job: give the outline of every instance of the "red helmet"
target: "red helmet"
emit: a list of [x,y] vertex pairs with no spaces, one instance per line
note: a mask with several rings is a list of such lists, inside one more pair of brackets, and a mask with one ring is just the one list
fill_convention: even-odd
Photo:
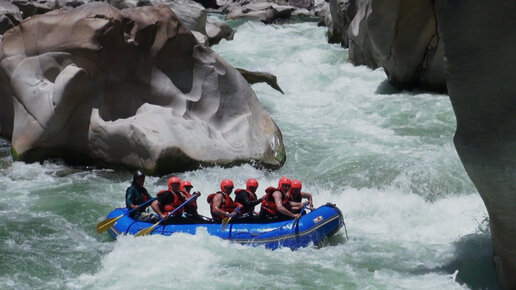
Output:
[[177,177],[174,176],[169,178],[167,183],[170,190],[172,184],[180,184],[180,179]]
[[258,181],[257,180],[253,178],[249,178],[247,181],[246,185],[246,189],[249,190],[250,187],[256,187],[257,189],[258,185]]
[[226,186],[227,187],[230,186],[230,187],[234,187],[234,185],[232,181],[233,180],[228,179],[224,179],[221,183],[220,186],[222,191],[224,191]]
[[181,182],[180,189],[181,190],[185,190],[185,187],[193,187],[190,181],[184,180]]
[[297,189],[301,190],[302,186],[302,183],[298,180],[292,180],[291,183],[291,189]]
[[287,185],[291,186],[291,181],[290,179],[286,177],[281,177],[283,178],[280,178],[278,185],[280,189],[284,184]]

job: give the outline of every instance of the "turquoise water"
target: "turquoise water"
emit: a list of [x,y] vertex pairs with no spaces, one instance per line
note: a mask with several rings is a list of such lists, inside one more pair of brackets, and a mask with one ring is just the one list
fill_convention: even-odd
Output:
[[[253,86],[258,97],[282,130],[287,152],[287,163],[277,172],[262,171],[247,165],[231,168],[209,168],[177,174],[180,178],[192,181],[195,189],[203,193],[199,203],[201,213],[208,215],[208,203],[202,202],[209,193],[216,191],[221,178],[231,178],[241,188],[248,177],[258,178],[261,191],[283,176],[302,179],[305,191],[312,192],[316,206],[332,201],[344,212],[349,241],[342,230],[321,248],[310,247],[293,252],[287,249],[272,251],[233,244],[211,236],[200,230],[197,235],[175,235],[171,237],[125,237],[113,242],[106,234],[98,236],[94,227],[112,208],[123,206],[125,189],[129,184],[131,173],[104,169],[74,168],[55,162],[28,164],[12,161],[8,141],[0,142],[0,289],[122,289],[185,288],[220,289],[226,288],[437,289],[496,288],[490,261],[490,240],[484,233],[486,210],[476,190],[465,173],[452,143],[455,126],[455,119],[448,96],[427,93],[398,91],[388,85],[384,72],[347,64],[347,50],[326,43],[325,30],[314,23],[302,23],[266,26],[260,23],[245,22],[238,24],[234,41],[223,41],[213,49],[236,67],[276,74],[284,95],[263,84]],[[165,187],[165,180],[170,176],[146,178],[146,187],[154,194]]]

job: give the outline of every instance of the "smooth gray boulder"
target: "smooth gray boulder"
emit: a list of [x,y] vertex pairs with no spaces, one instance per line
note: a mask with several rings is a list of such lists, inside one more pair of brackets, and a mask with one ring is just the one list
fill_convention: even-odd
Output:
[[207,13],[205,8],[200,4],[192,0],[108,0],[108,3],[119,9],[134,8],[144,6],[151,6],[168,5],[174,12],[184,26],[190,30],[199,32],[206,35],[206,25]]
[[235,19],[247,19],[256,21],[260,21],[264,23],[269,24],[278,19],[282,19],[289,18],[296,9],[295,7],[290,6],[278,5],[271,2],[259,1],[253,1],[246,4],[241,5],[237,2],[229,4],[225,9],[230,12],[224,17],[228,20]]
[[408,89],[420,88],[426,90],[442,92],[446,91],[444,61],[442,43],[438,34],[436,17],[434,11],[434,2],[427,0],[360,0],[358,4],[357,12],[347,31],[349,40],[349,57],[351,62],[356,65],[366,65],[372,68],[383,67],[388,77],[390,83],[399,88]]
[[494,262],[502,289],[516,289],[516,123],[516,69],[516,55],[514,51],[516,44],[516,18],[509,12],[516,11],[516,1],[504,0],[482,1],[478,0],[464,1],[438,0],[437,11],[440,34],[443,40],[446,65],[448,91],[457,120],[457,128],[454,139],[455,146],[465,168],[484,201],[489,215],[491,232],[494,249]]
[[189,30],[185,29],[168,5],[150,6],[119,10],[105,3],[89,3],[66,12],[56,11],[31,17],[6,33],[0,47],[0,135],[11,136],[13,156],[16,160],[37,161],[57,157],[70,162],[141,168],[152,174],[159,174],[196,168],[200,165],[229,165],[242,162],[251,162],[274,168],[281,166],[286,158],[281,133],[275,123],[261,105],[249,84],[238,71],[209,49],[199,44]]

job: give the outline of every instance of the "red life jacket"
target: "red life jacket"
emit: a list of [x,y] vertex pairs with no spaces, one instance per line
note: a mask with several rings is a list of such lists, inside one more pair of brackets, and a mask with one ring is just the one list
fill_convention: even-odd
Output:
[[[168,190],[163,190],[159,192],[158,191],[157,198],[159,203],[159,207],[160,211],[167,215],[181,205],[183,202],[179,196],[175,193],[172,192]],[[182,215],[183,211],[183,207],[174,213],[174,216],[178,216]]]
[[218,192],[208,195],[207,200],[210,205],[210,207],[211,213],[213,218],[218,219],[222,219],[225,217],[220,215],[213,212],[213,198],[218,194],[222,194],[223,196],[223,201],[220,208],[223,212],[232,212],[240,205],[236,203],[235,203],[228,194],[224,193],[225,192],[218,191]]
[[146,194],[146,190],[143,187],[140,189],[139,190],[137,186],[137,189],[140,195],[140,199],[144,200],[143,201],[142,203],[147,202],[149,198],[148,199],[148,194]]
[[270,186],[265,190],[266,194],[262,201],[261,208],[261,210],[263,210],[267,211],[270,215],[274,216],[278,216],[280,214],[276,206],[275,201],[273,196],[273,192],[280,191],[282,195],[282,204],[286,209],[290,210],[290,205],[288,195],[284,193],[278,188],[277,188]]
[[[187,205],[184,206],[187,207],[193,207],[197,208],[197,205],[196,200],[192,200],[194,201],[190,201]],[[186,197],[188,199],[192,197],[192,195],[188,192],[185,190],[183,191],[181,191]]]
[[257,200],[257,198],[256,194],[253,193],[245,189],[237,189],[236,188],[235,193],[237,196],[241,191],[246,192],[250,200]]

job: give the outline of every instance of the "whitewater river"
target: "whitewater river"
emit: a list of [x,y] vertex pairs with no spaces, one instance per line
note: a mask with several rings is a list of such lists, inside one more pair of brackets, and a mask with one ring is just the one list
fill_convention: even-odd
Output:
[[[490,241],[485,232],[486,208],[460,162],[452,141],[456,123],[448,96],[418,92],[400,92],[388,85],[384,71],[352,66],[347,61],[347,50],[326,43],[325,30],[312,23],[273,25],[233,23],[237,28],[234,41],[224,41],[212,48],[234,66],[250,70],[271,72],[277,76],[284,95],[263,84],[253,85],[256,94],[282,131],[287,152],[287,162],[280,171],[266,172],[247,165],[233,168],[210,168],[177,174],[182,179],[189,179],[201,193],[200,213],[208,215],[207,194],[216,191],[221,178],[231,178],[241,188],[248,177],[258,178],[261,192],[284,175],[304,181],[303,189],[313,194],[316,207],[330,201],[343,210],[349,241],[343,229],[321,248],[309,247],[293,252],[287,249],[273,251],[230,243],[200,231],[195,236],[180,234],[169,237],[152,236],[139,238],[125,237],[113,242],[107,234],[98,235],[94,227],[113,208],[123,206],[125,190],[130,181],[131,173],[105,169],[75,168],[56,162],[29,164],[11,161],[9,142],[0,140],[0,289],[149,289],[172,288],[211,289],[249,288],[334,289],[463,289],[483,287],[495,288],[494,273],[490,264]],[[164,187],[168,176],[147,178],[146,186],[153,195]]]

